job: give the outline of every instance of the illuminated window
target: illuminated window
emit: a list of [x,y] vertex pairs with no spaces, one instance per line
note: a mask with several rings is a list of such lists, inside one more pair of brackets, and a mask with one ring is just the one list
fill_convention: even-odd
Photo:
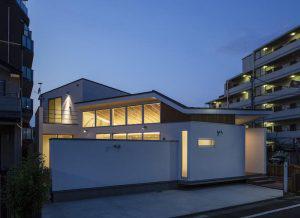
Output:
[[108,140],[111,139],[111,135],[109,134],[96,134],[96,139],[104,139]]
[[95,111],[85,111],[87,112],[83,112],[82,115],[82,127],[95,127]]
[[126,133],[116,133],[118,134],[113,134],[113,139],[116,140],[126,140]]
[[62,123],[62,100],[60,96],[59,98],[55,98],[51,99],[48,100],[48,115],[49,123]]
[[112,116],[113,124],[114,126],[119,125],[125,125],[125,109],[124,107],[122,108],[116,108],[112,109]]
[[201,138],[199,139],[198,140],[198,146],[201,147],[214,147],[215,145],[215,141],[213,139],[207,138]]
[[142,140],[142,133],[128,133],[127,135],[127,139],[130,140]]
[[144,105],[144,123],[159,123],[160,121],[160,103],[156,103],[154,104],[148,104]]
[[142,106],[140,105],[136,105],[138,106],[131,106],[127,107],[127,124],[142,124]]
[[181,134],[181,154],[182,152],[181,157],[181,175],[183,178],[187,178],[188,176],[188,131],[182,131]]
[[97,110],[96,113],[96,126],[110,126],[110,109],[107,109],[103,110]]
[[160,132],[148,132],[143,134],[143,139],[146,140],[160,140]]

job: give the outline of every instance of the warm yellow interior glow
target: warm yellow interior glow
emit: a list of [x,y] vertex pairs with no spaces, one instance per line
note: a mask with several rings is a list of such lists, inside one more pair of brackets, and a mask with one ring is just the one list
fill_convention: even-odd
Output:
[[127,135],[127,139],[130,140],[142,140],[142,133],[128,133]]
[[182,158],[181,162],[182,162],[181,176],[184,178],[187,178],[188,176],[188,131],[183,131],[181,132],[181,136]]
[[82,115],[82,127],[95,127],[95,111],[85,111],[87,112],[83,112]]
[[116,140],[126,140],[126,133],[116,133],[118,134],[113,134],[113,139]]
[[160,132],[145,132],[147,133],[143,133],[143,139],[146,140],[160,140]]
[[62,121],[62,100],[59,96],[59,98],[49,99],[48,102],[48,119],[49,123],[61,123]]
[[135,106],[131,106],[127,107],[127,124],[142,124],[142,105],[139,105]]
[[215,145],[215,141],[212,139],[206,138],[208,139],[201,138],[199,139],[198,140],[198,146],[203,147],[214,147]]
[[121,125],[125,125],[125,112],[126,108],[124,107],[120,108],[116,108],[112,109],[112,116],[113,124],[114,126]]
[[44,157],[45,161],[45,166],[49,168],[50,166],[50,142],[49,140],[53,138],[73,138],[73,136],[72,135],[62,134],[60,135],[43,135],[43,136],[42,153]]
[[157,103],[153,104],[148,104],[144,105],[144,123],[160,123],[160,103]]
[[111,135],[109,134],[96,134],[96,139],[104,139],[108,140],[111,139]]
[[97,110],[96,113],[96,126],[110,126],[110,109],[107,109],[103,110]]

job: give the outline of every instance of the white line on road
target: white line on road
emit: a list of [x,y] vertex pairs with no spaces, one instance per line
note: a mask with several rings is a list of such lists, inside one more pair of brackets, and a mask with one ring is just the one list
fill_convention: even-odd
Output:
[[277,212],[286,210],[298,207],[300,207],[300,204],[295,204],[297,205],[294,205],[286,207],[273,210],[267,211],[260,213],[254,214],[249,216],[241,217],[244,218],[252,218],[261,216],[266,215],[268,214]]

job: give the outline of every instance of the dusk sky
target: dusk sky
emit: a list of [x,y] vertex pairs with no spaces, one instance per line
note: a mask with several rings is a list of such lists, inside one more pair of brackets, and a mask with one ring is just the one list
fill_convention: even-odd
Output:
[[[106,0],[53,0],[49,1],[39,0],[30,0],[28,4],[31,27],[35,43],[34,72],[34,85],[33,96],[36,100],[37,82],[43,82],[42,93],[64,84],[83,77],[132,93],[147,91],[155,89],[189,106],[204,106],[204,103],[222,94],[225,80],[230,77],[241,72],[241,59],[263,43],[286,31],[295,26],[300,24],[300,0],[225,0]],[[39,102],[35,101],[36,107]]]

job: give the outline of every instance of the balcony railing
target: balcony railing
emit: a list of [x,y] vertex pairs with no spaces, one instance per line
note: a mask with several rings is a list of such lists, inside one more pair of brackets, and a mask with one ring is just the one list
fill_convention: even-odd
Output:
[[24,35],[22,37],[22,46],[33,52],[34,48],[34,44],[33,40],[28,36]]
[[28,14],[28,10],[26,6],[23,1],[24,0],[16,0],[17,3],[22,10],[27,16]]
[[0,111],[4,111],[17,112],[21,111],[20,97],[19,99],[18,94],[19,93],[7,93],[3,96],[0,96]]
[[31,128],[23,128],[22,131],[22,138],[25,140],[33,140],[33,129]]
[[33,110],[33,99],[27,98],[26,97],[22,97],[22,109],[29,110]]
[[295,107],[297,108],[291,108],[275,112],[265,118],[266,121],[271,121],[282,120],[291,119],[295,119],[300,117],[300,107]]
[[25,78],[30,81],[33,81],[33,70],[27,67],[23,66],[22,65],[22,70],[23,78]]
[[53,124],[78,124],[78,116],[76,111],[64,110],[52,110],[48,109],[43,111],[43,121],[44,123]]

